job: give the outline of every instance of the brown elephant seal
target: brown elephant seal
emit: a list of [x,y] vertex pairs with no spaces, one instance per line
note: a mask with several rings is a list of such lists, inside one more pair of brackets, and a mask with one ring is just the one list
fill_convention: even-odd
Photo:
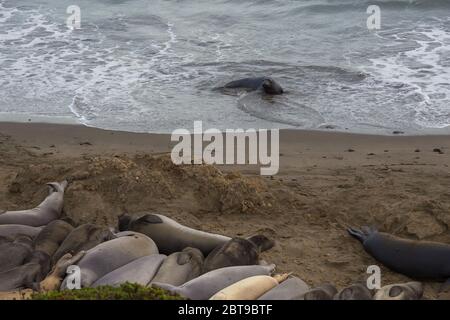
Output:
[[174,286],[167,284],[153,282],[152,286],[159,287],[178,294],[192,300],[207,300],[222,289],[227,287],[243,279],[258,275],[271,275],[275,268],[275,265],[270,265],[264,266],[258,265],[229,267],[213,270],[187,282],[180,286]]
[[14,240],[7,238],[0,238],[0,272],[6,271],[11,269],[23,265],[27,261],[31,254],[33,250],[33,241],[31,237],[25,236],[17,236]]
[[187,247],[191,247],[199,249],[206,257],[212,250],[230,240],[230,238],[220,235],[205,232],[197,230],[184,226],[169,218],[163,215],[157,214],[146,214],[137,218],[134,218],[127,214],[119,216],[119,230],[124,231],[128,230],[142,233],[150,237],[157,245],[161,253],[168,255],[172,253],[181,251]]
[[406,282],[408,283],[397,284],[393,284],[385,286],[381,288],[375,293],[374,298],[376,300],[418,300],[422,298],[424,289],[422,284],[419,282]]
[[442,243],[427,241],[418,241],[400,238],[386,233],[378,232],[375,228],[363,227],[361,229],[351,228],[348,229],[349,234],[359,240],[363,244],[364,250],[377,260],[392,270],[408,276],[412,278],[425,279],[446,280],[450,278],[450,245]]
[[40,233],[39,233],[34,242],[34,246],[35,250],[41,251],[47,254],[52,258],[53,255],[67,236],[74,228],[68,223],[61,220],[54,220],[44,227]]
[[181,252],[174,253],[168,256],[162,264],[156,275],[152,280],[152,282],[156,282],[168,284],[175,286],[179,286],[201,275],[204,261],[204,257],[200,250],[188,247]]
[[116,269],[102,277],[93,283],[92,287],[105,286],[103,285],[118,286],[126,282],[139,284],[143,286],[147,286],[156,274],[164,260],[166,259],[166,256],[161,254],[152,254],[154,255],[145,256],[137,259],[117,269]]
[[372,300],[373,296],[372,292],[368,289],[366,285],[359,283],[348,286],[340,291],[334,296],[334,300]]
[[83,224],[72,230],[67,236],[61,244],[54,254],[52,258],[52,264],[56,263],[61,257],[68,253],[76,254],[81,251],[87,251],[92,248],[104,242],[115,238],[115,237],[108,227],[99,226],[92,224]]
[[275,243],[273,241],[262,235],[256,235],[246,239],[237,237],[230,240],[222,245],[217,247],[206,257],[203,268],[203,272],[208,272],[215,269],[226,267],[244,265],[254,265],[259,264],[259,254],[264,251],[271,249]]
[[276,95],[282,94],[284,91],[282,87],[271,77],[252,77],[250,78],[245,78],[238,80],[232,81],[224,85],[223,89],[243,89],[248,91],[261,90],[267,94]]
[[9,225],[0,225],[0,237],[5,237],[14,239],[18,236],[27,236],[33,238],[34,238],[39,234],[43,227],[33,227],[25,225],[11,224],[7,224]]
[[85,251],[79,251],[76,255],[72,256],[72,254],[68,253],[64,255],[57,261],[49,275],[43,280],[39,284],[39,291],[53,291],[59,289],[63,280],[66,275],[67,268],[71,265],[75,265],[85,254]]
[[[154,241],[145,235],[136,233],[137,234],[117,238],[102,243],[87,251],[83,258],[77,264],[81,270],[81,287],[89,287],[97,280],[107,274],[119,268],[132,261],[141,257],[159,253]],[[62,290],[66,288],[67,277],[63,282],[61,286]]]
[[64,191],[67,186],[67,181],[62,181],[61,183],[55,182],[47,183],[50,189],[49,194],[43,202],[33,209],[17,211],[7,211],[0,214],[0,225],[13,224],[26,225],[36,227],[46,225],[50,222],[59,218],[63,207],[63,203]]
[[337,289],[331,284],[323,284],[308,291],[302,296],[300,296],[298,300],[333,300],[334,296],[338,293]]
[[307,292],[308,292],[310,288],[304,281],[297,277],[290,277],[284,281],[258,298],[258,300],[296,300]]

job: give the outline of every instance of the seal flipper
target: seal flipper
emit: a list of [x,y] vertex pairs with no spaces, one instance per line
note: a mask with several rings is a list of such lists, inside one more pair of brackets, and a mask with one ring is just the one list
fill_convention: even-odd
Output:
[[362,243],[364,243],[368,236],[367,234],[366,234],[361,230],[354,228],[348,228],[347,231],[350,235],[358,240]]
[[64,192],[64,191],[68,184],[67,180],[65,180],[59,183],[57,182],[50,182],[45,185],[49,186],[49,194],[51,194],[54,192]]

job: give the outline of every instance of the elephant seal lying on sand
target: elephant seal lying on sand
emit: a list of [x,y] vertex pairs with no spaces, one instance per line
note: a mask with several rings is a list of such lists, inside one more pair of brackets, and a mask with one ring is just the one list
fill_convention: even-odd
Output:
[[0,214],[0,225],[5,224],[13,224],[26,225],[36,227],[46,225],[50,222],[59,218],[63,207],[63,203],[64,191],[67,186],[67,181],[63,181],[60,183],[56,182],[46,183],[50,188],[49,194],[43,202],[33,209],[17,211],[7,211]]
[[426,241],[417,241],[401,238],[385,233],[379,232],[375,229],[367,227],[362,227],[361,229],[349,228],[348,230],[349,234],[357,239],[362,243],[365,250],[367,252],[377,260],[389,268],[395,271],[413,278],[424,278],[440,280],[445,280],[450,278],[450,245],[441,243]]
[[5,237],[14,239],[18,236],[22,235],[27,236],[34,238],[39,234],[43,227],[33,227],[25,225],[11,224],[7,224],[9,225],[0,225],[0,237]]
[[304,281],[297,277],[290,277],[281,283],[258,298],[258,300],[295,300],[300,297],[309,290],[309,287]]
[[25,236],[19,236],[14,240],[7,238],[0,238],[0,272],[3,272],[19,266],[23,265],[30,256],[33,250],[33,242],[31,237]]
[[245,78],[238,80],[232,81],[224,85],[223,89],[238,89],[253,90],[257,90],[261,89],[264,92],[268,94],[275,95],[282,94],[284,91],[280,85],[273,79],[269,77],[254,77],[250,78]]
[[223,268],[211,271],[180,286],[176,287],[171,285],[154,282],[152,285],[158,287],[177,293],[192,300],[205,300],[210,298],[222,289],[227,287],[243,279],[258,275],[271,275],[275,268],[275,264],[264,266],[260,265],[246,266],[240,266]]
[[53,255],[67,236],[74,228],[68,223],[64,221],[60,220],[55,220],[46,225],[38,235],[35,240],[34,245],[35,250],[41,251],[48,254],[51,258]]
[[372,292],[368,289],[366,285],[359,283],[358,284],[354,284],[347,287],[338,292],[334,297],[334,300],[372,300]]
[[[96,280],[136,259],[153,254],[158,254],[158,249],[153,240],[146,236],[145,235],[136,233],[128,236],[124,236],[108,241],[102,243],[87,251],[83,258],[82,258],[77,265],[81,268],[81,287],[90,287]],[[66,288],[66,278],[61,285],[61,290]]]
[[146,235],[152,239],[156,244],[160,252],[167,255],[181,251],[187,247],[198,248],[205,256],[218,246],[222,245],[231,239],[225,236],[209,233],[197,230],[184,226],[169,218],[163,215],[157,214],[145,214],[137,218],[133,217],[128,214],[124,214],[119,217],[119,230],[122,231],[128,230],[138,232]]
[[376,293],[374,297],[375,300],[418,300],[422,298],[424,289],[423,290],[423,285],[419,282],[410,282],[406,283],[398,284],[393,284],[385,286],[379,289]]
[[188,247],[181,252],[174,253],[168,256],[162,264],[156,275],[152,280],[152,282],[156,282],[168,284],[175,286],[179,286],[201,275],[203,265],[204,257],[200,250]]

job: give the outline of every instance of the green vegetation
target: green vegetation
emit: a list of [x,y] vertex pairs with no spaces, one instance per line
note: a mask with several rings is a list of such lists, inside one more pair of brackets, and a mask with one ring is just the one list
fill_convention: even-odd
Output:
[[184,300],[181,296],[169,292],[161,288],[145,287],[139,284],[125,283],[118,287],[106,286],[101,286],[94,288],[84,288],[77,290],[73,290],[53,291],[42,293],[34,293],[31,298],[33,300]]

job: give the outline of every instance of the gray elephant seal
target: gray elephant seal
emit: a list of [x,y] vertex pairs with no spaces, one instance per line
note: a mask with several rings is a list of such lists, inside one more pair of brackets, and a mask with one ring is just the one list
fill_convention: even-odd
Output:
[[0,238],[0,272],[3,272],[19,266],[23,265],[31,255],[33,248],[33,242],[31,237],[25,236],[18,236],[15,240],[11,240],[8,238]]
[[33,227],[25,225],[11,224],[7,224],[9,225],[0,225],[0,237],[5,237],[14,239],[18,236],[27,236],[33,238],[34,238],[39,234],[43,227]]
[[254,265],[259,264],[259,254],[264,251],[271,249],[275,243],[273,241],[262,235],[256,235],[246,239],[237,237],[230,240],[221,246],[216,247],[207,257],[204,263],[203,272],[209,272],[209,271],[225,267],[245,265]]
[[167,255],[172,253],[181,251],[187,247],[191,247],[199,249],[206,257],[212,250],[230,240],[230,238],[220,235],[205,232],[197,230],[184,226],[169,218],[163,215],[157,214],[146,214],[138,218],[134,218],[127,214],[124,214],[119,217],[119,230],[122,231],[128,230],[138,232],[149,236],[156,244],[160,252]]
[[[77,264],[81,270],[81,287],[88,287],[96,281],[105,275],[127,264],[128,263],[141,257],[159,253],[157,247],[152,239],[142,234],[135,234],[133,235],[125,236],[104,242],[87,251],[83,258]],[[66,288],[67,277],[61,285],[61,290]]]
[[333,300],[333,298],[338,292],[336,288],[333,285],[329,284],[324,284],[322,285],[314,288],[305,293],[302,297],[301,295],[298,300]]
[[413,278],[424,278],[440,280],[445,280],[450,278],[450,245],[441,243],[426,241],[417,241],[400,238],[386,233],[379,232],[373,228],[363,227],[360,230],[353,228],[348,229],[349,234],[359,240],[363,245],[366,252],[390,269]]
[[36,227],[46,225],[50,222],[59,218],[63,207],[63,201],[64,191],[67,185],[67,180],[60,183],[56,182],[47,183],[50,189],[49,194],[43,202],[33,209],[18,211],[7,211],[0,214],[0,225],[9,224],[15,224],[26,225]]
[[92,287],[96,287],[105,285],[118,286],[126,282],[139,284],[145,286],[151,281],[159,269],[166,257],[165,255],[157,254],[146,256],[137,259],[105,275],[93,283]]
[[245,78],[238,80],[232,81],[224,85],[223,89],[238,89],[253,90],[257,90],[261,89],[264,92],[268,94],[275,95],[282,94],[284,91],[280,85],[273,79],[269,77],[256,77],[252,78]]
[[55,220],[46,225],[38,235],[35,240],[34,245],[35,250],[43,252],[48,254],[51,258],[53,255],[67,236],[74,228],[69,224],[61,220]]
[[192,300],[206,300],[210,298],[219,291],[243,279],[258,275],[269,275],[276,269],[274,264],[266,266],[257,265],[249,266],[240,266],[223,268],[211,271],[184,284],[178,287],[166,284],[158,283],[155,282],[151,285],[158,287],[177,293]]
[[52,264],[54,264],[63,256],[67,253],[75,254],[81,251],[87,251],[92,248],[104,242],[115,238],[114,234],[106,227],[99,226],[91,224],[83,224],[72,230],[67,236],[61,244],[54,254],[52,258]]
[[258,298],[258,300],[296,300],[298,297],[303,296],[304,293],[308,292],[310,288],[304,281],[297,277],[290,277],[281,283]]
[[181,252],[174,253],[168,256],[163,263],[155,276],[152,280],[152,282],[156,282],[168,284],[175,286],[179,286],[201,275],[204,260],[204,256],[199,249],[187,247]]
[[379,289],[376,293],[374,297],[375,300],[418,300],[422,298],[424,289],[422,284],[419,282],[409,282],[407,283],[397,284],[393,284],[385,286]]
[[373,296],[371,291],[363,284],[357,283],[359,284],[354,284],[347,287],[338,292],[334,297],[334,300],[372,300]]

